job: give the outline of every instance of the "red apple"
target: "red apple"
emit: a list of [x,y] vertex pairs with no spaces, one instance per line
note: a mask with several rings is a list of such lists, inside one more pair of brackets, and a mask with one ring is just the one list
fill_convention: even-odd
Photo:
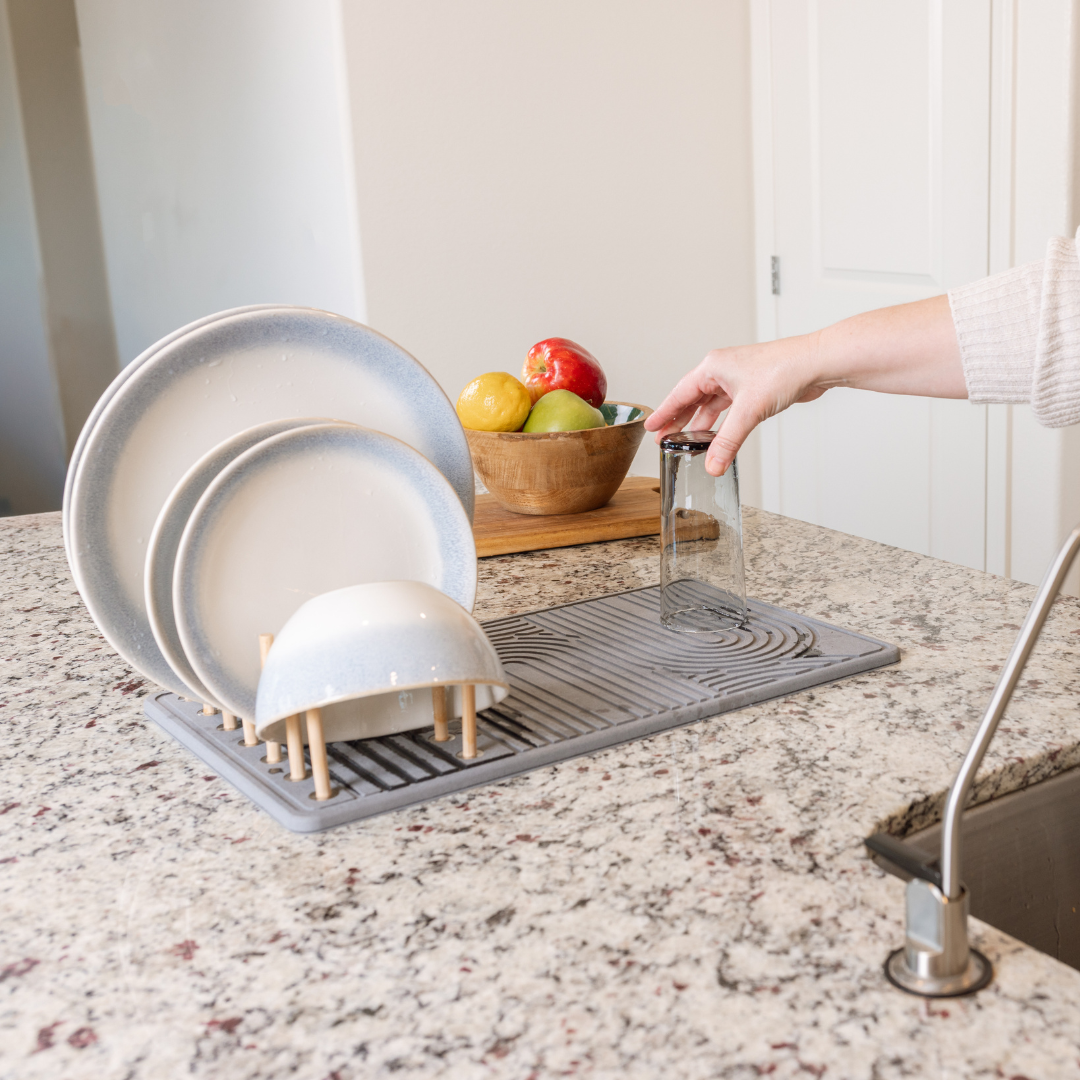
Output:
[[561,338],[550,338],[537,343],[530,349],[522,369],[522,381],[529,392],[534,403],[546,393],[561,389],[569,390],[597,409],[605,401],[607,387],[606,377],[598,361],[584,348],[570,340]]

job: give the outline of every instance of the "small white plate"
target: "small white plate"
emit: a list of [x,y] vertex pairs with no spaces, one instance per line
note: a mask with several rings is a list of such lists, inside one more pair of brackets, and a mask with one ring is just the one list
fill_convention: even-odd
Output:
[[172,682],[157,680],[168,689],[180,695],[221,707],[198,678],[187,659],[176,626],[172,600],[175,561],[183,531],[199,499],[219,473],[241,454],[265,439],[289,430],[329,422],[327,418],[294,418],[256,425],[226,440],[207,453],[187,472],[167,499],[155,524],[148,543],[144,574],[144,591],[147,613],[153,634],[162,655],[176,677]]
[[328,415],[389,433],[426,455],[450,479],[470,521],[474,502],[471,456],[454,407],[429,373],[404,350],[372,330],[343,317],[312,309],[281,307],[235,314],[189,331],[149,357],[116,390],[87,437],[72,488],[69,515],[69,555],[79,590],[94,620],[112,646],[139,672],[158,683],[170,678],[171,670],[155,641],[146,611],[143,579],[147,543],[160,510],[180,479],[207,451],[238,432],[259,423],[291,417]]
[[123,367],[95,403],[80,432],[68,464],[62,500],[62,520],[65,549],[71,562],[68,538],[68,522],[71,493],[77,468],[89,435],[107,404],[127,379],[147,360],[159,350],[193,330],[218,320],[237,314],[280,307],[282,305],[247,305],[219,312],[194,321],[172,332],[156,342]]
[[428,459],[386,434],[341,424],[327,424],[290,431],[266,439],[235,459],[210,485],[192,513],[179,545],[174,576],[173,607],[183,648],[198,678],[229,711],[253,720],[260,673],[259,634],[278,633],[301,604],[321,594],[352,585],[388,580],[413,580],[431,584],[470,611],[475,598],[477,567],[471,524],[453,488]]

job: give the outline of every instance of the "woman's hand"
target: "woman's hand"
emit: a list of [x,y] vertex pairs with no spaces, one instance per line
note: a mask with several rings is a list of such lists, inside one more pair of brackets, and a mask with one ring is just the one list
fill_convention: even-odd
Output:
[[755,345],[712,350],[696,368],[684,376],[645,423],[646,429],[656,433],[656,442],[673,430],[709,430],[724,410],[729,410],[706,456],[706,470],[717,476],[726,470],[747,437],[759,423],[798,402],[811,402],[836,385],[894,393],[959,398],[968,396],[947,296],[861,314],[812,334]]
[[720,475],[727,469],[750,432],[761,422],[797,402],[809,402],[819,397],[833,384],[817,380],[813,353],[815,345],[812,335],[762,344],[712,350],[698,366],[684,376],[645,423],[645,429],[656,432],[656,442],[671,431],[710,429],[724,410],[730,410],[706,456],[706,469],[713,475]]

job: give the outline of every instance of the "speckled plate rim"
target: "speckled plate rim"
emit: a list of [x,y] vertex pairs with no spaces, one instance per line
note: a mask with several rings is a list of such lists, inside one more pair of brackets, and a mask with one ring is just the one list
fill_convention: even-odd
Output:
[[[187,657],[200,680],[230,712],[253,719],[259,679],[246,685],[221,662],[215,623],[202,615],[200,604],[200,583],[208,554],[215,546],[216,531],[226,529],[230,503],[264,471],[316,447],[325,456],[342,447],[345,452],[375,459],[384,468],[396,470],[403,483],[412,482],[416,500],[430,515],[442,565],[441,581],[427,581],[470,612],[475,604],[478,570],[471,524],[454,488],[429,460],[399,439],[355,425],[325,424],[285,432],[258,443],[227,466],[202,495],[186,526],[177,553],[173,583],[173,603],[178,630]],[[374,542],[397,546],[396,532],[373,532]],[[287,491],[274,490],[276,507],[288,505]],[[365,583],[362,573],[339,586]],[[310,551],[297,556],[306,561],[313,557]]]
[[273,309],[285,306],[277,304],[256,304],[228,309],[200,318],[181,327],[160,339],[141,353],[121,369],[95,403],[80,432],[68,463],[62,499],[62,526],[65,550],[71,564],[68,536],[68,523],[72,493],[77,471],[87,440],[105,408],[120,388],[142,364],[159,351],[190,332],[221,319],[253,311]]
[[189,663],[176,627],[172,587],[176,556],[184,529],[199,499],[219,473],[239,456],[263,440],[286,431],[317,424],[332,422],[329,417],[289,418],[255,425],[220,443],[196,462],[175,487],[162,508],[149,538],[144,573],[144,589],[147,614],[153,634],[163,657],[176,675],[178,684],[186,688],[166,687],[179,695],[191,697],[220,709],[221,705],[201,682]]
[[[86,439],[72,488],[68,522],[69,558],[76,584],[91,615],[109,644],[136,670],[159,684],[175,675],[158,648],[146,613],[143,580],[144,552],[137,567],[138,589],[129,591],[118,569],[124,558],[114,548],[108,523],[114,473],[125,446],[144,415],[194,363],[204,363],[218,337],[227,354],[240,353],[286,329],[294,342],[308,341],[337,352],[338,356],[365,373],[370,371],[373,385],[398,387],[402,397],[415,407],[417,438],[434,448],[434,464],[446,474],[471,523],[475,498],[472,458],[454,407],[428,370],[400,346],[372,329],[343,316],[313,308],[277,305],[214,319],[179,336],[143,361],[113,393]],[[326,411],[333,412],[334,401],[328,401]],[[154,521],[160,507],[152,507]]]

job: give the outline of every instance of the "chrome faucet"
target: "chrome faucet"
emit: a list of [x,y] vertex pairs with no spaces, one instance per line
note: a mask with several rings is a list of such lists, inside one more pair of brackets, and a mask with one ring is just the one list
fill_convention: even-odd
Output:
[[985,955],[969,947],[967,930],[969,899],[961,880],[961,819],[975,776],[1062,584],[1080,547],[1080,526],[1071,533],[1047,571],[998,680],[986,710],[947,797],[943,821],[940,869],[926,864],[901,841],[881,833],[867,839],[866,846],[912,876],[906,891],[906,931],[904,947],[891,953],[885,964],[886,977],[899,988],[926,997],[947,997],[971,993],[989,984],[993,970]]

